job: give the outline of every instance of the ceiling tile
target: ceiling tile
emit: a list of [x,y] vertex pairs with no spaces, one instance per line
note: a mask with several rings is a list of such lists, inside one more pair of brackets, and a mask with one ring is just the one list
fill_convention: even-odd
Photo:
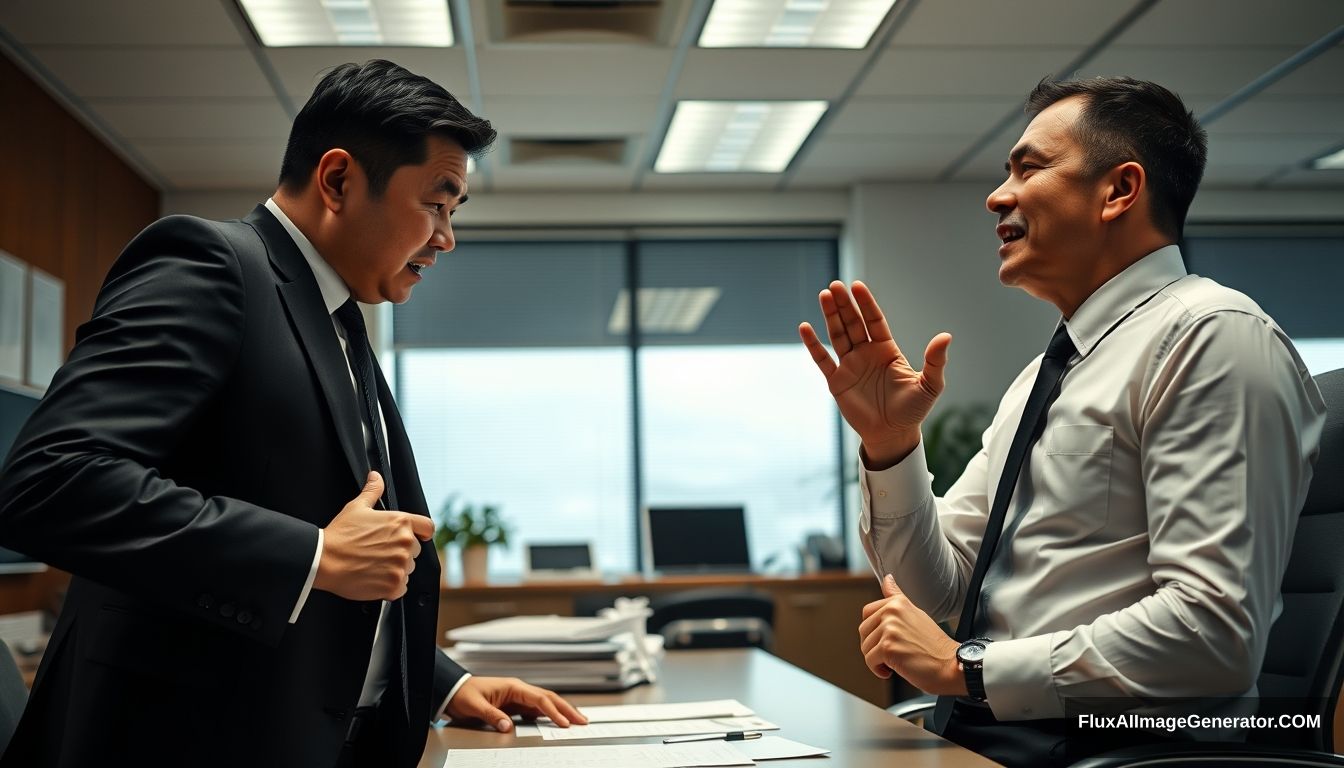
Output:
[[83,101],[130,99],[164,100],[169,99],[193,100],[254,99],[271,97],[275,94],[247,48],[204,48],[36,47],[29,50],[72,92]]
[[779,185],[781,174],[688,173],[660,174],[649,172],[643,178],[642,190],[651,191],[678,190],[744,190],[767,191],[773,190]]
[[987,2],[983,0],[927,0],[916,7],[891,40],[891,48],[906,48],[912,46],[1010,46],[1032,47],[1071,44],[1085,46],[1093,42],[1129,10],[1134,1],[1101,3],[1072,0],[1016,0],[1012,2]]
[[501,168],[496,166],[492,175],[492,191],[551,190],[560,191],[580,189],[587,190],[628,190],[634,181],[634,166],[608,167],[554,165],[556,166],[510,166]]
[[934,179],[969,143],[968,139],[946,138],[938,136],[876,137],[845,136],[820,140],[810,150],[799,166],[800,171],[811,169],[851,169],[863,172],[863,178]]
[[1326,134],[1336,131],[1344,141],[1344,98],[1334,99],[1280,97],[1274,98],[1260,95],[1240,104],[1215,121],[1211,127],[1221,134]]
[[657,98],[588,98],[580,102],[573,99],[554,97],[510,98],[503,97],[487,97],[484,101],[484,114],[501,133],[520,136],[571,137],[595,137],[640,135],[652,130],[658,104]]
[[1318,135],[1228,135],[1212,132],[1209,138],[1208,165],[1211,170],[1223,165],[1227,167],[1250,164],[1276,167],[1304,162],[1319,156],[1332,147],[1338,145],[1341,137],[1338,133]]
[[529,46],[489,48],[478,50],[478,59],[482,90],[486,97],[564,96],[573,98],[635,96],[656,98],[661,94],[673,56],[670,50],[619,46]]
[[812,50],[807,49],[694,49],[689,52],[676,86],[676,99],[835,99],[847,88],[858,72],[867,56],[863,51]]
[[290,127],[290,119],[274,99],[221,102],[140,101],[92,102],[88,106],[124,139],[216,139],[287,138]]
[[1270,184],[1270,188],[1323,188],[1344,190],[1344,169],[1318,170],[1308,170],[1304,169],[1292,172],[1276,179]]
[[[1326,51],[1302,66],[1281,80],[1269,86],[1262,92],[1265,96],[1278,97],[1283,96],[1344,97],[1344,44],[1338,44],[1333,48]],[[1344,9],[1344,2],[1340,2],[1340,6]]]
[[1167,48],[1163,47],[1114,47],[1106,50],[1078,72],[1079,76],[1127,76],[1159,83],[1187,101],[1198,99],[1218,100],[1230,95],[1295,53],[1296,48],[1265,47]]
[[460,48],[321,47],[306,48],[265,48],[265,54],[273,65],[296,107],[300,107],[307,101],[316,85],[328,70],[347,62],[360,63],[377,58],[390,60],[419,75],[429,78],[443,87],[465,104],[469,102],[470,88],[467,76],[466,53]]
[[26,46],[68,45],[165,46],[236,46],[244,44],[235,25],[218,0],[137,0],[133,2],[90,2],[86,0],[5,0],[0,6],[0,26]]
[[1166,0],[1158,3],[1141,17],[1116,41],[1117,45],[1166,45],[1185,48],[1209,45],[1224,46],[1305,46],[1344,23],[1344,4],[1337,0],[1290,0],[1286,2],[1255,1],[1230,3],[1226,0]]
[[946,98],[981,97],[1008,99],[1023,98],[1044,76],[1057,72],[1081,52],[1081,47],[1048,47],[1028,49],[993,47],[949,47],[943,48],[895,49],[884,52],[856,91],[856,96],[875,97],[941,96]]
[[825,127],[825,136],[856,135],[953,135],[970,136],[979,135],[1011,110],[1020,108],[1021,101],[1004,99],[991,99],[955,101],[928,98],[924,99],[884,99],[868,97],[850,99]]
[[270,189],[275,186],[286,141],[280,139],[248,141],[186,141],[147,140],[132,142],[136,149],[157,171],[178,189],[197,189],[237,187]]

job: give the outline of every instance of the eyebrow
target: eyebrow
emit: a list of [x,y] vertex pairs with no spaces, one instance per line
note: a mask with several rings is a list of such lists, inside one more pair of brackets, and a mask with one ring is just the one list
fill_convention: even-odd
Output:
[[1015,148],[1011,153],[1008,162],[1004,164],[1005,171],[1011,172],[1011,164],[1018,163],[1027,155],[1036,153],[1035,148],[1029,144],[1024,144]]
[[440,190],[457,199],[457,204],[460,205],[466,202],[468,198],[468,195],[463,195],[461,189],[453,179],[446,177],[442,177],[435,180],[433,187],[436,190]]

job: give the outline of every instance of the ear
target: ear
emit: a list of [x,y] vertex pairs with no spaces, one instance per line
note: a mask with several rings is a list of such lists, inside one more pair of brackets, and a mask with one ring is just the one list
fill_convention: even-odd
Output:
[[1115,220],[1136,204],[1146,185],[1146,172],[1139,163],[1131,161],[1117,166],[1106,174],[1103,188],[1105,192],[1101,214],[1102,222],[1111,222]]
[[326,208],[333,212],[342,210],[348,198],[350,182],[355,165],[353,158],[346,150],[334,148],[327,151],[320,159],[316,169],[316,186]]

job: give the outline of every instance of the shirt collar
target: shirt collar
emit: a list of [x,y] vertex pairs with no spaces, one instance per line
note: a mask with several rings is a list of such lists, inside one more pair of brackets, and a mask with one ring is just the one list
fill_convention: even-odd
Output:
[[331,314],[352,297],[349,289],[337,273],[319,253],[308,239],[289,218],[272,198],[268,198],[264,205],[275,216],[291,237],[312,270],[328,313]]
[[1159,249],[1142,258],[1108,281],[1090,295],[1065,324],[1080,356],[1085,358],[1105,334],[1127,316],[1132,310],[1164,288],[1187,274],[1178,245],[1172,244]]

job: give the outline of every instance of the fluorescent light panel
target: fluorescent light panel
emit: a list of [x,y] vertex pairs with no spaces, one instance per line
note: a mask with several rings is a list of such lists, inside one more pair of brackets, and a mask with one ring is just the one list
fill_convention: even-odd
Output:
[[866,46],[877,28],[896,0],[715,0],[697,44],[701,47],[807,47],[861,49]]
[[680,101],[677,106],[656,160],[654,170],[661,173],[706,172],[753,172],[778,173],[786,168],[827,107],[826,101],[761,101],[739,102],[715,101]]
[[320,46],[340,45],[371,46],[449,47],[454,43],[447,0],[240,0],[241,5],[265,46],[272,47]]
[[1340,150],[1316,159],[1313,164],[1314,168],[1319,170],[1332,169],[1344,169],[1344,148]]
[[[696,288],[640,288],[638,292],[640,333],[692,334],[698,331],[708,313],[721,296],[721,289],[717,287]],[[628,332],[630,312],[629,291],[623,288],[616,298],[608,324],[608,334],[622,335]]]

